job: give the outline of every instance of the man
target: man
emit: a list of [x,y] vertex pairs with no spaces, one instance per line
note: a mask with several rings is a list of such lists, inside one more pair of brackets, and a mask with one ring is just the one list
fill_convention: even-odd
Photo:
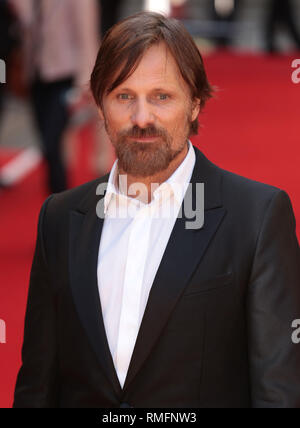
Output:
[[[14,407],[300,407],[300,348],[292,342],[292,322],[300,317],[300,253],[295,231],[295,220],[289,198],[283,190],[249,180],[218,168],[188,141],[189,136],[197,132],[197,116],[212,92],[206,76],[201,56],[192,39],[180,23],[157,14],[143,12],[123,20],[106,35],[100,48],[91,80],[93,94],[118,158],[109,175],[70,191],[51,196],[44,204],[40,215],[37,244],[31,275],[23,350],[23,364],[18,376],[15,393]],[[203,188],[204,183],[204,226],[201,220]]]

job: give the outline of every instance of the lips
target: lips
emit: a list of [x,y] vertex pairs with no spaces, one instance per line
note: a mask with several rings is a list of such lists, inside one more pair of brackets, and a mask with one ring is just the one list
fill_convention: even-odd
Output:
[[131,139],[138,142],[152,142],[158,139],[158,137],[154,136],[156,137],[130,137],[130,139]]

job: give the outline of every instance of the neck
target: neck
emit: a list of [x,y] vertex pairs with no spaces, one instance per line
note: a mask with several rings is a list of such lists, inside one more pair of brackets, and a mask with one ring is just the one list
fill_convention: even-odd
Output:
[[[179,153],[177,157],[172,160],[169,165],[168,168],[158,173],[151,176],[144,177],[136,176],[129,174],[125,172],[120,168],[117,175],[126,175],[126,183],[121,181],[120,187],[122,192],[128,196],[135,198],[146,204],[151,202],[153,198],[153,193],[158,186],[164,182],[170,177],[183,161],[187,155],[188,151],[189,144],[187,143],[184,149]],[[143,185],[135,187],[136,183],[140,183]],[[134,186],[130,189],[134,191],[129,191],[130,185]]]

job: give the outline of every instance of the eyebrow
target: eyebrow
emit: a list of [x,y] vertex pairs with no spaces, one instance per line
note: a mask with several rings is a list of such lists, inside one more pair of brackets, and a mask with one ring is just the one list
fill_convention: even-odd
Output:
[[[155,92],[173,92],[173,90],[172,89],[162,88],[155,88],[150,91]],[[125,91],[130,92],[135,92],[134,90],[129,88],[123,87],[122,87],[118,89],[116,87],[116,89],[119,93],[119,91],[124,92],[122,91],[127,92]]]

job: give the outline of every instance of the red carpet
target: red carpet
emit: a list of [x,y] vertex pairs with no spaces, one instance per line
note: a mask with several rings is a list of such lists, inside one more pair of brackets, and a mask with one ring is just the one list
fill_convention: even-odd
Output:
[[[291,63],[294,58],[288,57],[237,56],[230,54],[217,54],[206,59],[207,70],[211,83],[219,87],[217,99],[210,101],[205,112],[200,118],[203,127],[199,135],[193,142],[214,162],[224,168],[256,180],[275,185],[287,191],[292,200],[297,219],[300,221],[300,204],[299,185],[300,173],[297,168],[300,154],[298,121],[300,86],[291,82]],[[36,234],[36,225],[39,209],[46,196],[43,190],[45,172],[42,166],[16,187],[0,194],[0,318],[6,322],[7,330],[7,344],[0,344],[0,407],[9,407],[12,403],[15,380],[20,363],[20,357],[29,274]],[[86,130],[81,133],[77,154],[77,163],[71,173],[72,184],[76,185],[94,178],[88,170],[88,156],[92,143],[89,137],[90,133]],[[0,152],[0,165],[7,160],[7,156]]]

